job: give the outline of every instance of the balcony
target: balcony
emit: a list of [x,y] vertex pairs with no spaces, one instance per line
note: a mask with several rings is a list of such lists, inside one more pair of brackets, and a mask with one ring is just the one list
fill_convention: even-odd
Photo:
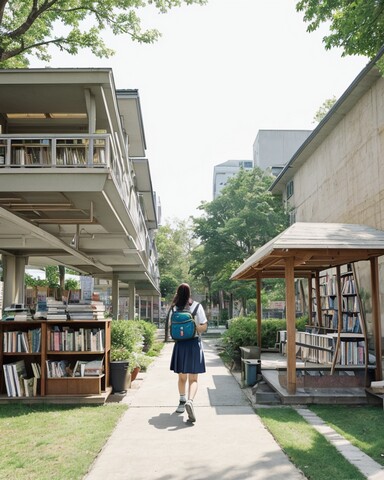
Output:
[[[106,279],[118,278],[121,283],[134,284],[139,295],[159,295],[159,277],[153,231],[158,227],[148,161],[145,157],[145,145],[138,102],[137,91],[121,91],[119,99],[114,89],[110,69],[48,70],[0,71],[0,127],[4,133],[0,135],[0,249],[3,255],[26,257],[29,264],[44,266],[54,264],[66,265],[83,273]],[[40,111],[65,112],[61,114],[35,114]]]

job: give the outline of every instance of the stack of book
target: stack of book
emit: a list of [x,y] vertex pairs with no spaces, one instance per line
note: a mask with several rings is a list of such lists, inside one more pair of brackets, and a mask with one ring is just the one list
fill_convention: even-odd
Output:
[[69,316],[70,319],[75,320],[93,320],[93,313],[92,306],[89,304],[77,303],[75,304],[68,304],[67,307],[67,312]]
[[67,320],[67,316],[66,307],[67,307],[62,301],[58,301],[56,300],[52,297],[47,297],[47,315],[46,317],[48,321]]
[[5,321],[23,321],[32,320],[32,317],[29,308],[24,306],[24,304],[12,304],[11,306],[4,308],[4,310],[2,320]]
[[105,306],[103,302],[101,301],[92,301],[91,305],[93,313],[93,320],[104,320],[105,318]]

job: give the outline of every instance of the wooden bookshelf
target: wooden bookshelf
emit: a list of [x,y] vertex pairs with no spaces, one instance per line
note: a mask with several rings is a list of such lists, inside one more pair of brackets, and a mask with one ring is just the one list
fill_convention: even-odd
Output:
[[[318,278],[318,284],[314,290],[320,293],[313,297],[312,324],[307,326],[307,332],[296,332],[297,357],[305,361],[322,364],[334,364],[332,366],[367,367],[367,342],[365,324],[365,319],[363,313],[353,270],[349,270],[343,273],[339,273],[339,288],[337,274],[328,272]],[[341,299],[337,298],[340,287]],[[316,305],[320,301],[320,308]]]
[[[9,395],[6,382],[4,366],[17,363],[25,363],[25,374],[28,378],[35,377],[35,368],[31,367],[38,365],[40,370],[40,377],[35,398],[75,396],[101,395],[109,389],[109,367],[111,336],[110,320],[78,320],[48,321],[44,320],[8,321],[0,321],[0,399],[6,397],[15,400],[25,399],[25,395]],[[93,365],[95,362],[102,365],[102,369],[96,373],[92,372],[88,375],[85,367],[85,373],[82,377],[80,370],[78,375],[72,376],[73,368],[78,364]],[[59,376],[58,370],[48,371],[49,365],[62,365],[68,367],[63,376]],[[40,331],[40,338],[32,343],[33,332],[36,337],[36,331]]]

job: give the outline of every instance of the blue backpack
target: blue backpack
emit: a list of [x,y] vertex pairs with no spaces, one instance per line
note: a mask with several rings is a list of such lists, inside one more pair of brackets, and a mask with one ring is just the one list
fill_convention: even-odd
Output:
[[175,341],[188,340],[194,338],[196,333],[196,325],[194,319],[198,308],[200,304],[197,304],[195,308],[192,313],[186,310],[176,310],[172,311],[170,319],[170,332],[171,336]]

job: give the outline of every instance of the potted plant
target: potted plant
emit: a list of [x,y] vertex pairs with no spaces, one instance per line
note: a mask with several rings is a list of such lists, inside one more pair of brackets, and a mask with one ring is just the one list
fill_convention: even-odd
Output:
[[129,358],[130,367],[131,375],[131,381],[134,381],[141,370],[145,372],[149,365],[152,361],[153,360],[144,353],[139,351],[135,351],[133,352],[132,352]]
[[131,379],[130,376],[130,360],[132,351],[135,344],[134,336],[132,334],[131,322],[124,320],[113,320],[111,323],[111,340],[110,363],[110,381],[113,392],[124,392],[129,388]]

